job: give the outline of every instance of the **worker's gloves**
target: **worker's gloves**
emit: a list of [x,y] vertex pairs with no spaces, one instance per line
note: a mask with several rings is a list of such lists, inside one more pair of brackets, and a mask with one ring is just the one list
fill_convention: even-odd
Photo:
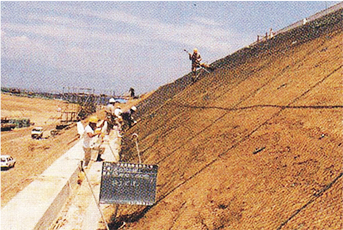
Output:
[[100,135],[101,133],[101,129],[96,129],[95,132],[95,134]]

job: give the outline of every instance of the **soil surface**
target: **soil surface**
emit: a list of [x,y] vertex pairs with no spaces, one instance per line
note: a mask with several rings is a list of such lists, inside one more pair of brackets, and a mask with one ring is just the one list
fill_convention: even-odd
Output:
[[[13,96],[6,94],[1,94],[1,113],[2,117],[15,118],[28,118],[36,125],[25,128],[20,128],[9,131],[1,131],[1,155],[10,155],[16,159],[16,166],[7,170],[1,169],[1,206],[6,205],[8,201],[35,179],[36,176],[41,174],[46,169],[57,159],[73,146],[78,139],[75,125],[66,130],[64,130],[58,135],[54,137],[50,137],[50,130],[55,129],[56,124],[59,124],[59,119],[62,112],[58,112],[58,108],[69,110],[72,105],[69,105],[64,102],[57,100],[51,100]],[[31,131],[34,126],[41,126],[44,131],[42,139],[31,139]]]
[[[78,106],[74,104],[70,104],[63,101],[23,97],[6,94],[1,94],[1,116],[9,118],[30,118],[31,123],[35,125],[30,127],[24,128],[18,128],[11,131],[1,131],[1,155],[10,155],[16,159],[16,164],[14,168],[6,169],[1,169],[1,207],[5,206],[9,200],[13,198],[18,192],[22,190],[55,161],[74,145],[78,139],[77,130],[75,124],[70,125],[69,128],[61,130],[58,135],[52,137],[49,132],[57,127],[55,126],[59,124],[62,117],[60,111],[77,111]],[[122,110],[126,111],[132,106],[149,96],[153,92],[150,92],[137,99],[130,100],[125,104],[120,105]],[[38,140],[31,138],[31,131],[34,126],[39,126],[44,128],[43,138]],[[105,114],[104,110],[100,109],[96,114],[101,119],[105,119]],[[86,120],[82,122],[86,124]]]
[[[138,206],[120,205],[116,217],[112,205],[103,211],[112,230],[125,224],[124,229],[342,229],[342,186],[343,181],[342,162],[343,145],[342,140],[343,85],[342,72],[342,10],[331,15],[252,47],[243,49],[214,63],[216,70],[210,74],[201,74],[199,81],[191,85],[188,75],[171,84],[162,87],[138,105],[139,122],[124,135],[121,155],[124,161],[137,163],[135,142],[130,138],[133,133],[138,133],[140,153],[145,164],[159,164],[156,203],[151,206]],[[1,171],[1,196],[2,206],[68,149],[77,141],[76,128],[72,127],[60,135],[33,141],[30,136],[31,127],[1,133],[1,154],[10,154],[17,159],[17,166],[7,171]],[[2,116],[18,115],[28,117],[37,124],[49,130],[58,116],[57,108],[62,106],[60,101],[21,98],[2,94]],[[101,222],[98,229],[105,229]]]
[[[120,206],[117,216],[113,216],[114,211],[107,209],[106,214],[113,230],[125,223],[124,229],[311,229],[342,229],[342,191],[341,186],[343,182],[342,161],[343,144],[342,139],[343,86],[342,71],[343,56],[342,47],[342,9],[340,11],[251,47],[243,49],[214,63],[216,70],[210,74],[202,74],[199,81],[194,84],[190,83],[189,75],[159,89],[139,106],[141,121],[128,132],[139,134],[139,147],[145,164],[159,164],[156,203],[152,206]],[[134,141],[124,137],[122,151],[123,161],[138,163]]]

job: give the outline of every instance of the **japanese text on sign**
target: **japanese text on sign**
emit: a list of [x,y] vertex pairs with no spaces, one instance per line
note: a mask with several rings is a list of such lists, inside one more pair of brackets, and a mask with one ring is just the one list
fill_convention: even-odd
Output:
[[155,202],[156,188],[156,183],[158,167],[157,165],[134,164],[130,163],[123,163],[103,162],[101,182],[100,195],[100,203],[114,204],[120,204],[151,205]]

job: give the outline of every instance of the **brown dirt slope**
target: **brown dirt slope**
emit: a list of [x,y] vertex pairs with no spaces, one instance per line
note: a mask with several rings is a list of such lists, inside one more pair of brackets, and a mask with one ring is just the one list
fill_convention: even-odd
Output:
[[[126,221],[126,229],[342,229],[342,147],[343,80],[342,75],[342,11],[340,11],[253,47],[244,49],[215,63],[218,68],[212,73],[205,76],[197,83],[184,88],[165,100],[163,104],[153,103],[159,95],[164,95],[159,90],[141,105],[143,112],[140,122],[124,136],[122,153],[124,161],[137,162],[135,144],[129,137],[135,132],[139,134],[139,147],[145,164],[159,164],[156,204],[150,207],[132,206],[120,206],[117,221]],[[114,230],[117,223],[113,221],[111,225]]]

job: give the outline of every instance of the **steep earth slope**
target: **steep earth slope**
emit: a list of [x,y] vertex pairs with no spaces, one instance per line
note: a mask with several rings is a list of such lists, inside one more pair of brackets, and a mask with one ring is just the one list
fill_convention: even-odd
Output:
[[[122,153],[123,161],[137,162],[135,144],[130,138],[132,133],[139,134],[139,147],[145,164],[159,164],[156,204],[148,207],[136,206],[120,206],[117,218],[111,223],[112,229],[126,221],[126,229],[342,229],[342,131],[343,94],[342,63],[342,10],[316,21],[278,36],[271,40],[240,51],[214,63],[218,68],[212,73],[205,76],[198,82],[173,92],[156,106],[156,98],[164,92],[157,90],[141,107],[141,121],[124,136]],[[181,82],[187,82],[185,76]]]

